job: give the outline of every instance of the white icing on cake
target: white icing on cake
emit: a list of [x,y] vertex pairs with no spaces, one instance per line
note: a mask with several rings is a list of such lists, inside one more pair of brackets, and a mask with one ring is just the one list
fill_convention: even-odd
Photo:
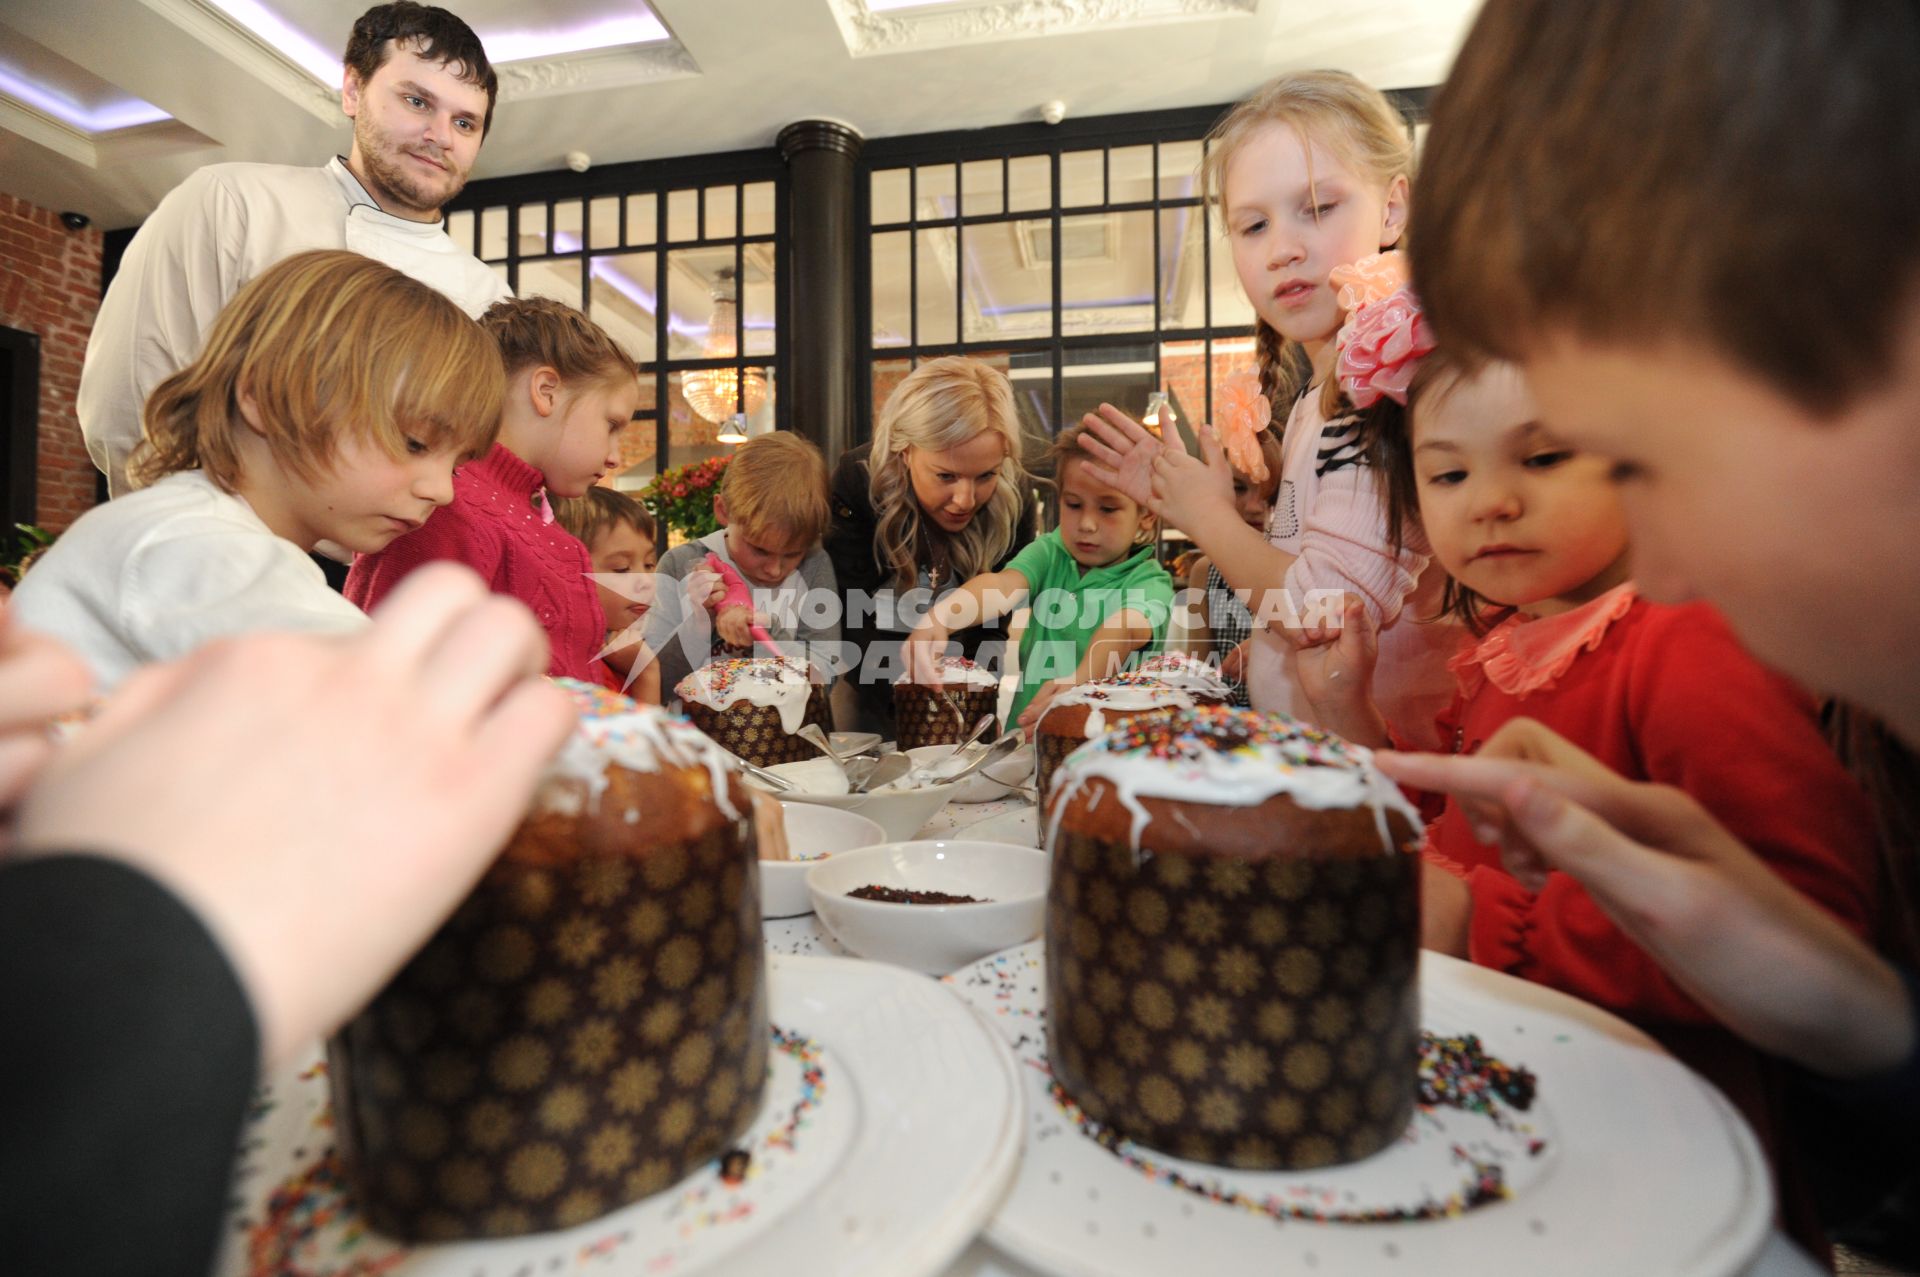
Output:
[[1155,679],[1143,679],[1136,676],[1122,676],[1115,679],[1079,684],[1069,688],[1055,696],[1042,714],[1039,729],[1044,730],[1045,720],[1055,709],[1073,705],[1090,706],[1082,734],[1089,739],[1102,735],[1108,729],[1103,710],[1130,713],[1159,709],[1193,709],[1197,703],[1187,691]]
[[1165,652],[1149,658],[1128,675],[1121,676],[1156,680],[1168,686],[1188,693],[1196,698],[1205,698],[1224,703],[1232,698],[1232,690],[1213,664],[1181,653]]
[[675,687],[675,694],[684,702],[695,702],[723,713],[739,702],[777,709],[784,730],[791,736],[802,726],[808,700],[814,685],[806,663],[787,657],[760,658],[739,658],[715,661],[690,673]]
[[938,686],[947,687],[961,685],[972,687],[998,689],[999,679],[988,670],[963,657],[949,656],[941,658],[935,679],[930,682],[902,678],[900,682],[921,686]]
[[1076,792],[1096,777],[1106,780],[1132,817],[1130,840],[1137,857],[1141,835],[1150,818],[1141,800],[1148,797],[1188,803],[1240,807],[1256,805],[1276,795],[1286,795],[1301,807],[1323,810],[1368,808],[1373,813],[1384,853],[1398,852],[1385,817],[1389,811],[1400,813],[1416,831],[1422,824],[1418,813],[1395,784],[1373,765],[1372,752],[1283,716],[1221,706],[1208,706],[1189,711],[1135,720],[1078,748],[1062,762],[1054,778],[1055,797],[1047,816],[1047,848],[1052,851],[1060,817]]
[[[665,767],[706,769],[717,806],[728,819],[739,819],[744,814],[733,807],[728,780],[734,766],[728,754],[683,717],[653,706],[643,706],[609,690],[568,678],[552,680],[572,696],[581,715],[575,728],[545,772],[534,799],[535,808],[572,816],[597,807],[600,796],[607,788],[606,769],[613,764],[631,771],[657,773]],[[624,815],[628,823],[637,823],[642,814],[630,811]]]

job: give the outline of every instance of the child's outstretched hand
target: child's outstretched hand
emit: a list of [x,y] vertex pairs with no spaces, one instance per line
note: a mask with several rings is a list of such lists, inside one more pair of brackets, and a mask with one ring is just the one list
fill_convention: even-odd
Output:
[[725,583],[718,573],[702,567],[697,567],[688,571],[680,582],[690,612],[695,607],[712,613],[725,599],[727,591]]
[[1319,726],[1358,744],[1380,748],[1388,743],[1385,721],[1372,697],[1371,685],[1378,654],[1378,632],[1361,599],[1348,594],[1337,625],[1307,627],[1290,635],[1296,643],[1295,673]]
[[1224,678],[1245,683],[1247,675],[1247,662],[1250,655],[1253,641],[1249,638],[1240,642],[1226,654],[1221,663],[1221,673]]
[[1615,923],[1716,1017],[1752,1044],[1831,1077],[1860,1077],[1894,1068],[1910,1056],[1917,1028],[1899,975],[1834,918],[1790,887],[1688,795],[1673,787],[1629,782],[1536,722],[1514,719],[1472,756],[1380,753],[1380,769],[1399,782],[1458,798],[1485,841],[1497,841],[1516,876],[1537,887],[1550,869],[1574,876]]
[[1197,458],[1187,453],[1177,440],[1164,446],[1153,462],[1151,509],[1169,525],[1189,531],[1200,526],[1206,515],[1232,510],[1232,470],[1216,430],[1207,424],[1198,431],[1201,455]]
[[1074,683],[1057,681],[1044,684],[1016,719],[1016,725],[1023,729],[1025,740],[1032,741],[1039,722],[1049,707],[1052,700]]
[[1169,445],[1123,411],[1103,402],[1097,412],[1086,414],[1081,421],[1085,431],[1078,442],[1094,463],[1089,471],[1098,482],[1113,488],[1139,504],[1150,507],[1153,500],[1153,474],[1155,458]]
[[902,643],[902,676],[906,681],[916,684],[933,684],[939,681],[941,662],[947,653],[950,631],[933,619],[930,612],[916,626]]

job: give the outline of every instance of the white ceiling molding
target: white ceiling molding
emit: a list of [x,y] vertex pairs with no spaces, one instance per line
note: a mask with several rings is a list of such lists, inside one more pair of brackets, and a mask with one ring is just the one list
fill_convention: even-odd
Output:
[[685,48],[675,41],[592,49],[546,58],[497,65],[501,101],[520,101],[564,93],[619,88],[697,76],[701,71]]
[[90,168],[98,169],[98,152],[92,135],[10,96],[0,94],[0,128],[8,131]]
[[1252,15],[1260,0],[990,0],[917,9],[872,11],[865,0],[828,0],[851,53],[858,57],[1058,34]]
[[307,70],[205,0],[142,0],[143,4],[330,126],[343,123],[339,85],[322,85]]

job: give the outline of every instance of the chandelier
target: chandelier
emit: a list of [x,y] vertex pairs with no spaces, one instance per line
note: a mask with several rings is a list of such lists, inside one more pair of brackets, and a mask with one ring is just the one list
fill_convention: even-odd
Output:
[[[681,393],[693,412],[709,423],[720,423],[740,412],[752,417],[765,403],[768,389],[765,377],[759,369],[718,368],[692,371],[682,374]],[[736,271],[730,266],[718,270],[712,293],[713,307],[702,355],[707,358],[735,358],[738,354],[736,339],[737,299],[735,289]]]

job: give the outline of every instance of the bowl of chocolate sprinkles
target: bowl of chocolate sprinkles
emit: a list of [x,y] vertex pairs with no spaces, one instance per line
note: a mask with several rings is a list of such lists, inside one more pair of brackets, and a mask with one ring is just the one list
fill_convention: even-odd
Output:
[[854,954],[942,976],[987,955],[1038,937],[1043,927],[1049,858],[1037,850],[1005,844],[963,840],[926,840],[888,843],[844,853],[814,865],[807,871],[807,886],[817,917],[839,943]]

